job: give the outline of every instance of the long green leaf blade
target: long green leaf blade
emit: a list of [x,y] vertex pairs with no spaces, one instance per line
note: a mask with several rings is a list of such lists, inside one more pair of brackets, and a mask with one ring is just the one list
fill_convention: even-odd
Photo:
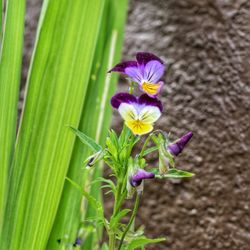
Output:
[[[119,7],[117,1],[108,0],[105,6],[105,13],[102,19],[102,25],[101,32],[98,39],[98,45],[94,62],[86,100],[82,117],[78,130],[82,131],[102,145],[107,134],[110,121],[111,111],[109,103],[110,98],[116,87],[117,75],[107,75],[107,71],[116,63],[120,60],[124,26],[127,7],[127,0],[119,1]],[[69,244],[73,242],[81,229],[81,216],[83,220],[86,211],[81,205],[81,194],[66,182],[65,185],[57,216],[47,249],[64,249],[57,243],[57,239],[63,239],[67,236],[67,241]],[[81,170],[81,164],[90,152],[77,139],[74,149],[71,160],[68,177],[82,186],[87,186],[91,177],[86,172]],[[84,249],[91,249],[93,243],[92,236],[83,242]],[[99,184],[96,184],[91,192],[96,198],[100,198],[100,191]],[[96,177],[100,175],[100,171],[97,167]],[[90,211],[94,210],[90,207],[87,213],[90,217]]]
[[[25,0],[8,0],[7,2],[5,15],[3,40],[1,45],[0,64],[0,92],[1,96],[0,101],[0,163],[1,161],[0,170],[0,236],[2,226],[5,206],[8,182],[7,183],[9,169],[12,159],[14,148],[16,133],[17,112],[17,108],[19,92],[19,87],[21,71],[21,66],[23,42],[23,36],[25,12]],[[0,3],[0,42],[2,37],[2,14],[3,0]]]
[[5,217],[5,227],[2,244],[4,250],[29,249],[45,249],[57,210],[75,138],[66,125],[78,126],[91,68],[104,0],[87,1],[77,0],[72,1],[64,0],[59,1],[51,0],[44,2],[43,14],[39,25],[40,29],[37,39],[35,52],[29,76],[27,96],[17,143],[12,174],[10,179],[11,185],[7,206],[8,210]]

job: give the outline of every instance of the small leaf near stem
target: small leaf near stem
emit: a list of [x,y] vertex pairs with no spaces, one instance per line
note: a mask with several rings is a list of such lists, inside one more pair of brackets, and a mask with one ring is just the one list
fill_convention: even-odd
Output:
[[138,210],[139,206],[140,198],[140,194],[137,193],[134,207],[133,211],[128,224],[124,231],[122,236],[120,242],[118,249],[119,250],[121,249],[122,245],[126,235],[130,228],[134,220]]

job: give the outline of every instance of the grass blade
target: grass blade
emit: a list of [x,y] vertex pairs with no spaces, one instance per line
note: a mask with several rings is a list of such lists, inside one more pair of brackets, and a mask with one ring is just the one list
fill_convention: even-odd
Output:
[[44,2],[43,12],[41,17],[34,55],[28,81],[28,87],[26,100],[19,132],[12,173],[10,181],[10,188],[4,224],[5,228],[3,238],[1,242],[4,250],[29,249],[45,249],[56,213],[64,183],[74,143],[75,138],[67,126],[70,125],[78,127],[87,87],[99,27],[103,8],[104,0],[86,1],[78,0],[72,1],[64,0],[58,1],[50,0]]
[[[109,100],[111,96],[114,92],[116,87],[117,78],[116,74],[110,75],[107,74],[108,69],[120,60],[124,26],[127,7],[127,1],[123,0],[119,2],[119,9],[116,5],[115,1],[107,1],[105,7],[104,15],[102,19],[102,25],[98,40],[98,45],[94,62],[86,100],[79,128],[82,131],[102,145],[107,134],[110,121],[111,111]],[[81,217],[83,220],[86,210],[80,210],[81,204],[81,194],[73,187],[66,182],[64,189],[57,216],[47,249],[61,249],[57,242],[57,239],[63,239],[68,236],[67,241],[69,244],[75,241],[81,227]],[[87,187],[89,182],[90,176],[81,169],[81,164],[88,155],[89,151],[77,139],[76,141],[68,173],[68,177],[76,182],[81,186],[85,185]],[[92,195],[100,199],[100,193],[99,184],[96,184],[91,191]],[[84,243],[84,249],[92,249],[92,234]],[[94,174],[96,177],[100,175],[100,170],[97,170]],[[89,215],[94,210],[90,208],[87,212]]]
[[[3,220],[7,191],[9,170],[13,154],[16,135],[17,108],[18,102],[20,77],[21,73],[21,66],[23,41],[25,10],[25,0],[8,0],[6,8],[4,31],[1,47],[0,62],[0,91],[1,95],[0,102],[0,159],[1,163],[0,170],[0,236]],[[0,42],[2,37],[2,13],[3,1],[1,1],[0,16]]]

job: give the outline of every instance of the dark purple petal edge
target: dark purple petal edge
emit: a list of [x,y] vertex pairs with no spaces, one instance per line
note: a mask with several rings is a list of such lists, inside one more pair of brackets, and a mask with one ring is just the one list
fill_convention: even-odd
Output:
[[159,99],[151,97],[150,97],[146,94],[144,94],[140,96],[138,102],[140,104],[144,104],[158,107],[162,113],[163,110],[163,106],[162,103]]
[[110,101],[113,108],[118,109],[121,103],[137,103],[137,99],[134,95],[127,93],[125,93],[121,92],[116,94],[111,98],[111,101]]
[[149,61],[156,60],[163,64],[165,63],[158,57],[152,53],[146,52],[139,52],[136,54],[136,58],[139,65],[146,65]]
[[125,73],[125,69],[128,67],[137,67],[138,65],[136,61],[124,61],[126,62],[122,62],[116,65],[110,70],[109,69],[108,73],[115,72]]

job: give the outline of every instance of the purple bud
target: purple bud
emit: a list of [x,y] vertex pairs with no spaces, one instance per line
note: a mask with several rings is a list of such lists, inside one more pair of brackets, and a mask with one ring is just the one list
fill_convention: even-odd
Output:
[[142,182],[142,180],[147,179],[151,179],[155,177],[155,174],[151,172],[148,172],[142,169],[139,169],[135,174],[131,176],[130,181],[131,186],[135,187],[139,186]]
[[192,138],[193,134],[191,131],[189,132],[188,133],[184,135],[175,142],[171,144],[168,145],[168,151],[172,154],[176,156],[181,153],[185,146],[189,141]]

